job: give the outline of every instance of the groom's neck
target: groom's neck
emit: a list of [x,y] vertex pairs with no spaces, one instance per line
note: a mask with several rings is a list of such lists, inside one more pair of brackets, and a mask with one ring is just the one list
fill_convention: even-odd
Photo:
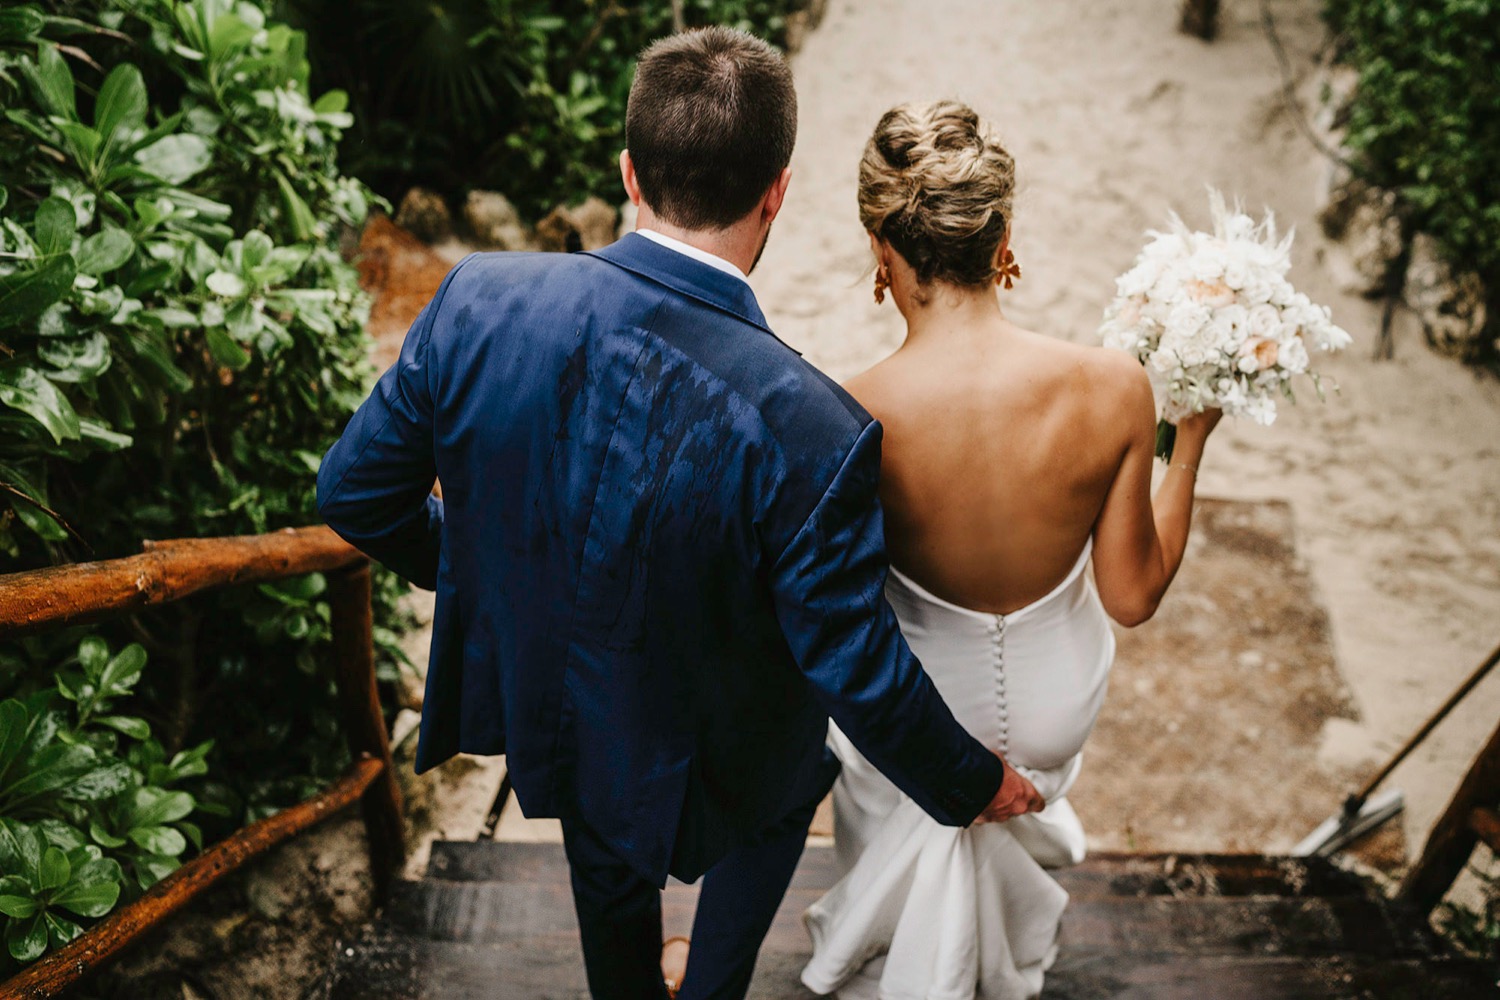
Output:
[[639,207],[636,229],[649,229],[726,260],[747,276],[753,268],[761,248],[763,236],[752,214],[727,228],[716,230],[689,230],[667,221],[653,211],[643,202]]

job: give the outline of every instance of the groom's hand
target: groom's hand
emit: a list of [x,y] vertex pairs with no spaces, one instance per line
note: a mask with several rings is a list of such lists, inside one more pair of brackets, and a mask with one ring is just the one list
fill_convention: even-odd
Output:
[[1042,811],[1045,806],[1045,801],[1030,781],[1007,763],[1001,785],[988,807],[975,819],[975,824],[1004,822],[1025,813]]

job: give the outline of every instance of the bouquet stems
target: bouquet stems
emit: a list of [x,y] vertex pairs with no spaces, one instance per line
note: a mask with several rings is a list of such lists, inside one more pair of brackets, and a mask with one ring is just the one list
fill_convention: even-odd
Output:
[[1159,420],[1156,428],[1155,451],[1155,456],[1169,464],[1175,447],[1175,441],[1177,433],[1177,426],[1165,420]]

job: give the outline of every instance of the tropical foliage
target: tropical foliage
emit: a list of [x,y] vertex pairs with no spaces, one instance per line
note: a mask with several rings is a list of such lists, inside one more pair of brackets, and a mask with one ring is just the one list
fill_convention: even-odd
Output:
[[[366,301],[338,248],[341,232],[362,222],[371,195],[337,168],[337,142],[351,121],[340,93],[313,98],[303,36],[268,17],[266,4],[233,0],[60,2],[8,5],[0,13],[0,535],[0,572],[138,551],[142,539],[249,533],[315,521],[314,475],[322,453],[368,387]],[[317,575],[217,594],[104,626],[38,636],[0,649],[0,927],[11,961],[26,961],[165,874],[202,841],[312,793],[347,763],[320,648],[329,641],[325,580]],[[396,582],[383,576],[377,608],[384,675],[393,676]]]
[[[672,5],[665,0],[634,4],[612,0],[454,0],[438,4],[415,0],[363,0],[356,18],[340,0],[282,0],[289,19],[308,30],[316,82],[350,92],[356,119],[344,142],[345,163],[388,197],[395,198],[416,182],[454,195],[474,186],[503,191],[533,219],[559,202],[596,194],[612,202],[620,200],[616,156],[623,143],[624,112],[637,52],[651,41],[673,31]],[[778,44],[784,41],[787,16],[807,0],[682,0],[685,25],[727,24],[753,31]]]
[[1500,72],[1500,0],[1327,0],[1327,18],[1337,34],[1342,59],[1359,71],[1359,85],[1350,107],[1346,142],[1362,169],[1377,185],[1398,191],[1413,228],[1435,236],[1448,260],[1461,270],[1477,272],[1486,285],[1488,328],[1480,346],[1492,361],[1500,331],[1500,175],[1493,167],[1500,154]]

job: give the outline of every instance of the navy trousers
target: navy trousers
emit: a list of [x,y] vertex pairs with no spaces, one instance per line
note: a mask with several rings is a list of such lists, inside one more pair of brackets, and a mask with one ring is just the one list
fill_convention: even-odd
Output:
[[[838,762],[825,750],[821,768],[814,769],[794,799],[794,806],[712,867],[704,877],[694,921],[689,962],[678,1000],[743,1000],[749,988],[759,950],[796,868],[817,806],[830,789],[838,773]],[[562,826],[588,979],[592,1000],[667,1000],[659,966],[663,940],[660,891],[622,862],[584,822],[564,818]]]

